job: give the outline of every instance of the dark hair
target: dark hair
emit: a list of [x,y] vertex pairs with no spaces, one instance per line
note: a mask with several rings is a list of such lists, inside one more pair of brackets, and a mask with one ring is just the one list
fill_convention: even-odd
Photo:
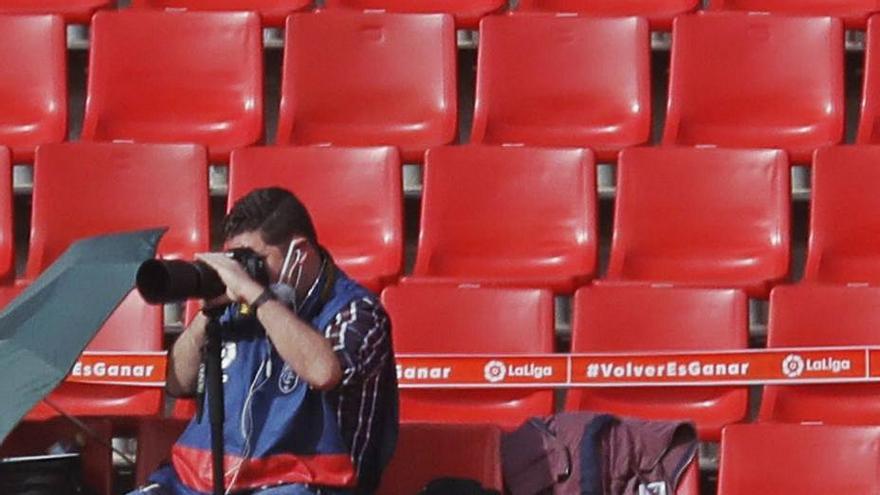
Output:
[[317,244],[317,236],[309,213],[300,200],[288,190],[276,187],[271,187],[254,190],[237,200],[224,219],[224,234],[226,240],[246,232],[258,231],[264,242],[270,245],[283,246],[295,236],[302,236]]

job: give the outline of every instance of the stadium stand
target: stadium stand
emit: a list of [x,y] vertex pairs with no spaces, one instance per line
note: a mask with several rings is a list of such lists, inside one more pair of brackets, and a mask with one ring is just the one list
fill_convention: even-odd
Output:
[[593,277],[596,268],[597,250],[595,167],[592,153],[587,150],[481,146],[451,146],[429,149],[424,170],[423,202],[417,257],[411,278],[528,287],[546,287],[558,292],[570,293]]
[[869,19],[865,47],[865,60],[861,108],[856,143],[863,144],[880,144],[880,16],[874,16]]
[[793,163],[808,164],[815,148],[841,142],[844,129],[844,70],[843,25],[839,19],[820,17],[798,17],[779,15],[752,15],[735,11],[678,17],[674,24],[671,58],[669,97],[663,140],[665,145],[712,145],[746,148],[781,148],[787,150]]
[[873,187],[880,179],[880,169],[876,166],[880,160],[880,146],[839,146],[818,149],[813,159],[812,182],[812,201],[807,259],[804,276],[804,281],[838,284],[880,284],[880,206],[880,199]]
[[[61,17],[48,15],[0,15],[0,103],[0,143],[11,148],[13,163],[33,162],[35,147],[40,144],[62,142],[67,136],[67,119],[68,111],[65,26]],[[5,6],[0,6],[1,13]]]
[[92,25],[89,76],[82,139],[88,141],[192,142],[208,146],[212,162],[226,162],[232,149],[256,143],[263,137],[263,70],[262,35],[258,16],[253,13],[179,12],[129,11],[101,12],[95,15]]
[[876,1],[872,0],[721,0],[709,0],[709,6],[710,10],[722,10],[788,14],[810,16],[829,16],[843,18],[847,29],[865,29],[867,20],[871,13],[880,9]]
[[[30,251],[25,272],[25,280],[33,280],[76,239],[98,234],[167,226],[169,230],[160,242],[159,251],[162,256],[191,259],[195,253],[206,251],[208,246],[208,226],[207,153],[202,146],[90,143],[73,143],[41,146],[36,153]],[[146,416],[161,412],[162,396],[161,390],[64,383],[51,396],[51,400],[69,414],[87,416]],[[162,351],[162,310],[160,306],[148,306],[133,292],[109,319],[87,349],[97,351]],[[29,413],[28,419],[39,419],[56,415],[55,410],[42,403]]]
[[880,454],[880,427],[858,427],[764,424],[728,426],[722,434],[718,495],[739,495],[801,493],[821,493],[831,495],[869,494],[876,492],[880,482],[880,467],[876,460]]
[[[579,289],[573,300],[572,352],[594,353],[601,352],[646,352],[744,349],[748,347],[748,303],[744,292],[731,289],[661,288],[638,285],[602,284]],[[572,389],[568,391],[565,409],[571,411],[582,410],[605,411],[620,415],[664,420],[687,419],[695,422],[701,439],[718,441],[723,426],[748,419],[748,390],[744,387],[665,387],[661,388],[628,388]]]
[[[880,305],[880,288],[800,284],[795,286],[780,286],[771,292],[767,344],[769,348],[832,346],[855,346],[880,345],[877,329],[880,318],[877,309]],[[792,423],[805,422],[817,422],[831,424],[877,424],[880,419],[880,384],[857,384],[801,385],[794,386],[765,385],[759,416],[760,420]]]
[[397,281],[403,268],[403,203],[400,156],[395,148],[267,147],[236,150],[232,153],[229,177],[229,208],[239,198],[258,187],[281,186],[293,191],[306,205],[315,223],[320,243],[329,251],[340,268],[378,294],[387,284]]
[[453,20],[449,15],[360,13],[336,10],[315,14],[295,14],[288,18],[287,24],[277,144],[330,144],[346,146],[394,145],[399,147],[406,163],[421,163],[426,148],[453,142],[457,136],[456,40]]
[[135,8],[145,8],[175,10],[206,11],[254,11],[259,14],[264,25],[274,27],[283,27],[286,17],[291,13],[311,8],[313,0],[180,0],[131,0],[131,6]]
[[116,0],[4,0],[0,5],[0,14],[57,14],[62,16],[67,23],[89,24],[93,14],[100,9],[111,8],[116,4]]
[[417,2],[406,0],[325,0],[324,5],[327,9],[342,8],[372,11],[383,11],[401,13],[444,13],[454,15],[456,26],[461,29],[477,29],[480,21],[484,16],[506,9],[507,2],[503,0],[424,0]]
[[673,20],[676,16],[697,10],[701,4],[701,0],[519,0],[517,12],[541,12],[572,13],[611,17],[628,16],[635,16],[646,17],[650,21],[652,29],[668,31],[672,26]]
[[476,101],[471,142],[491,144],[517,143],[526,145],[588,147],[594,151],[601,162],[616,161],[618,152],[624,147],[648,143],[651,136],[651,100],[650,35],[647,22],[640,18],[599,18],[514,15],[489,17],[482,21],[476,87]]
[[[553,352],[554,330],[553,296],[549,291],[534,289],[456,287],[431,284],[411,284],[386,288],[381,297],[391,319],[395,353],[458,353],[473,354],[486,353],[521,354]],[[500,390],[453,390],[402,390],[400,401],[402,422],[471,423],[493,423],[505,428],[515,428],[529,416],[553,413],[553,394],[551,390],[518,389]]]
[[614,228],[607,279],[706,286],[744,288],[751,297],[766,298],[771,286],[786,279],[789,273],[790,243],[790,172],[785,152],[772,150],[740,150],[713,148],[634,148],[622,151],[618,167],[617,200],[614,221]]
[[[9,150],[4,147],[0,147],[0,287],[11,283],[15,275],[15,256],[13,200],[12,169]],[[3,298],[0,294],[0,309],[4,306]]]

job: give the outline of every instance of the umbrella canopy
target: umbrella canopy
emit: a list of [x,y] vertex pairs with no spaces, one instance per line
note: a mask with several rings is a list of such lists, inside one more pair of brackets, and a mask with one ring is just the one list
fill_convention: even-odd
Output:
[[0,398],[0,441],[2,441],[28,411],[59,384],[72,368],[77,358],[114,310],[134,286],[136,271],[143,261],[154,257],[159,240],[166,229],[156,229],[86,238],[75,243],[0,313]]

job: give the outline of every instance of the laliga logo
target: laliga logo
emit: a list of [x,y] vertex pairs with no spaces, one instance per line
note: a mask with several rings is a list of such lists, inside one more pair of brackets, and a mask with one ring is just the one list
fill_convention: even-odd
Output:
[[496,383],[504,380],[506,373],[506,367],[504,363],[498,360],[494,360],[487,363],[484,368],[484,376],[487,381],[491,383]]
[[782,361],[782,371],[787,377],[794,378],[799,377],[803,372],[805,368],[805,362],[801,356],[794,354],[790,354]]

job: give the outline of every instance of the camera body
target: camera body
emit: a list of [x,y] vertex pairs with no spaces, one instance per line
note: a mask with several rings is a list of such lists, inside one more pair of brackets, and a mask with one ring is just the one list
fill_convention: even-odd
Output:
[[[213,299],[226,293],[226,287],[215,270],[205,263],[200,261],[170,260],[150,259],[141,264],[136,275],[137,288],[146,302],[153,304],[162,304],[190,299]],[[249,248],[235,248],[226,252],[227,255],[237,261],[249,276],[262,285],[269,286],[269,276],[264,257]]]

